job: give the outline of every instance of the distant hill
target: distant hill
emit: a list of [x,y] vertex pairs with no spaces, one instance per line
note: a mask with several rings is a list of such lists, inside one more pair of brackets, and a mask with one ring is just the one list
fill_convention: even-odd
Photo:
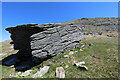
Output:
[[117,27],[118,23],[118,18],[83,18],[79,19],[70,21],[62,22],[62,24],[68,23],[69,24],[77,25],[81,27],[82,27],[83,31],[86,32],[105,32],[114,31],[118,31]]

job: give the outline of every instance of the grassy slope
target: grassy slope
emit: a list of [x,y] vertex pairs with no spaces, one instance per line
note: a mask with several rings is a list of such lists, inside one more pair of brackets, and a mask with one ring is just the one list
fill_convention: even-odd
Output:
[[[8,54],[3,57],[0,57],[0,60],[3,59],[3,58],[8,56],[8,55],[16,53],[18,51],[13,50],[12,52],[12,49],[9,47],[13,45],[9,44],[11,42],[9,41],[4,41],[6,42],[2,42],[2,48],[0,48],[0,51],[3,51],[1,52],[0,53],[3,53]],[[11,67],[7,66],[2,66],[0,65],[0,70],[1,68],[2,67],[2,70],[1,69],[0,71],[2,71],[2,75],[3,78],[7,77],[14,71]]]
[[[42,77],[47,78],[55,78],[55,73],[56,67],[63,66],[65,70],[66,78],[98,78],[116,78],[118,74],[118,55],[117,48],[118,42],[117,38],[108,38],[104,37],[106,38],[87,38],[87,40],[84,39],[80,44],[80,45],[84,44],[88,45],[89,43],[93,43],[93,45],[91,47],[87,48],[83,48],[83,51],[80,51],[80,48],[73,49],[74,51],[78,51],[79,52],[72,55],[70,55],[70,58],[66,58],[62,57],[66,54],[69,54],[69,52],[65,52],[65,53],[58,56],[53,57],[53,58],[46,61],[45,61],[41,64],[37,66],[32,68],[33,71],[32,72],[33,74],[38,71],[41,66],[42,68],[42,65],[43,63],[43,66],[48,65],[50,65],[50,69],[49,69],[48,73],[47,73]],[[80,61],[84,61],[87,63],[85,64],[88,68],[88,71],[84,71],[75,66],[72,65],[74,64],[73,61],[75,60]],[[9,67],[5,66],[4,65],[2,70],[3,72],[3,77],[8,77],[10,73],[14,72],[13,71],[13,69]],[[8,47],[7,43],[2,47],[4,48],[3,50],[7,49],[8,51],[8,48],[5,48],[5,46]],[[67,68],[65,68],[66,65],[70,66]],[[31,76],[26,76],[29,77]]]
[[[84,40],[80,43],[87,43],[87,44],[91,42],[93,43],[93,46],[92,46],[88,48],[84,49],[85,50],[81,52],[80,53],[79,48],[75,49],[72,50],[77,50],[78,52],[79,53],[74,53],[76,54],[70,56],[70,59],[62,57],[65,55],[63,54],[62,54],[58,56],[57,56],[52,59],[45,61],[44,61],[43,65],[48,65],[50,62],[51,66],[50,64],[51,67],[48,73],[44,76],[42,77],[50,78],[55,77],[55,71],[56,67],[63,66],[65,70],[66,74],[66,78],[72,78],[70,77],[75,78],[112,78],[110,77],[116,78],[118,74],[118,58],[117,54],[118,56],[117,47],[117,38],[109,38],[93,39],[92,38],[88,40]],[[86,66],[87,66],[89,70],[87,71],[80,70],[80,69],[74,66],[73,65],[73,61],[75,60],[80,61],[84,61],[86,62]],[[67,68],[64,67],[67,65],[69,65],[69,67]],[[65,53],[68,54],[68,52]]]

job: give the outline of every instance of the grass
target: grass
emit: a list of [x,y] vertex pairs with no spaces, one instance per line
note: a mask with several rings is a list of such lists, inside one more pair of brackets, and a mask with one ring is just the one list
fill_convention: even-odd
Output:
[[[32,74],[31,75],[36,73],[39,69],[40,67],[47,66],[47,65],[51,67],[50,68],[48,72],[43,76],[41,77],[46,78],[56,78],[55,75],[56,67],[58,67],[62,66],[64,68],[65,72],[66,79],[67,78],[117,78],[118,76],[118,38],[116,37],[117,38],[100,37],[96,38],[90,37],[85,38],[87,39],[83,39],[80,44],[79,46],[84,45],[88,46],[90,42],[91,43],[94,45],[87,47],[89,48],[83,48],[82,47],[83,51],[80,51],[80,47],[71,50],[74,51],[79,51],[73,54],[74,55],[69,55],[69,52],[68,51],[61,54],[45,61],[39,65],[36,66],[31,69],[32,70]],[[88,67],[88,71],[82,70],[74,65],[74,60],[81,61],[85,61],[86,64],[84,64]],[[12,73],[13,69],[9,67],[5,66],[4,65],[2,70],[3,74],[3,77],[8,77],[9,74]],[[70,58],[64,58],[64,54],[65,56],[66,54],[70,56],[68,57]],[[66,68],[66,66],[67,65],[70,67]],[[27,78],[31,77],[29,76],[25,77]]]
[[[118,56],[117,56],[118,54],[116,50],[117,50],[117,38],[105,38],[103,39],[94,39],[96,40],[91,39],[86,41],[87,40],[85,40],[80,43],[87,43],[87,44],[91,42],[93,43],[93,46],[89,47],[90,48],[82,49],[85,51],[79,51],[79,50],[78,48],[78,53],[74,53],[76,54],[70,56],[70,59],[66,58],[63,57],[63,54],[59,56],[54,57],[53,60],[55,60],[51,66],[50,72],[48,73],[44,76],[43,77],[51,78],[52,77],[56,77],[54,76],[55,72],[55,68],[59,66],[63,66],[65,70],[66,74],[66,78],[72,78],[70,77],[75,78],[115,78],[119,76],[117,76],[118,74]],[[80,69],[74,66],[73,65],[73,60],[81,61],[85,61],[86,62],[86,66],[87,66],[89,70],[87,71],[80,70]],[[44,65],[48,65],[46,64],[53,61],[51,60],[53,59],[49,60],[45,62],[44,61]],[[66,65],[70,65],[69,66],[66,70],[65,67]]]
[[[6,41],[4,42],[0,42],[1,47],[0,48],[0,53],[3,53],[8,54],[2,57],[0,55],[0,60],[1,60],[6,57],[10,55],[10,54],[14,54],[18,51],[17,50],[9,51],[11,50],[10,46],[14,46],[10,44],[9,45],[10,41]],[[10,74],[14,71],[10,66],[4,66],[0,65],[0,69],[3,69],[1,70],[0,70],[2,73],[2,77],[4,78],[8,78]]]

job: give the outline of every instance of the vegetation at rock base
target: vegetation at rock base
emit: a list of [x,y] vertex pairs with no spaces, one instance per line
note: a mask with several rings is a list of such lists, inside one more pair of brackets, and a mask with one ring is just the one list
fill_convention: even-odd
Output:
[[[31,75],[36,73],[39,70],[41,69],[39,68],[47,65],[51,67],[50,68],[47,73],[43,76],[41,77],[46,78],[55,78],[55,73],[56,67],[62,66],[65,70],[66,79],[67,78],[117,78],[118,76],[118,43],[118,38],[116,37],[108,38],[110,37],[101,37],[103,36],[97,37],[89,37],[83,36],[85,37],[81,42],[78,48],[72,49],[72,51],[79,51],[73,54],[74,55],[69,55],[69,54],[69,51],[64,52],[64,54],[61,54],[45,61],[39,65],[36,66],[31,69],[32,70],[32,74],[28,76],[25,77],[27,78],[31,76]],[[88,71],[85,71],[78,68],[79,67],[74,66],[74,60],[81,61],[85,61],[86,64],[84,64],[88,67]],[[9,77],[10,74],[14,71],[11,67],[7,66],[2,66],[2,76],[5,77]],[[80,46],[83,45],[88,46],[90,42],[91,43],[94,45],[87,47],[89,48],[81,48],[84,51],[80,51],[80,50]],[[10,45],[8,47],[9,42],[2,46],[6,48],[7,49],[3,51],[3,53],[7,51]],[[64,55],[68,54],[69,56],[69,58],[65,58]],[[66,65],[68,65],[68,68],[66,68]],[[9,51],[8,53],[10,54]],[[22,76],[21,78],[23,78]]]

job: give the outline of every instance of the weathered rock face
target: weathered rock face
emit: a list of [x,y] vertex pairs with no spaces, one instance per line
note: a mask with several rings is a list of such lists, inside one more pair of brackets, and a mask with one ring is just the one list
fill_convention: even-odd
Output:
[[71,25],[67,25],[63,24],[65,25],[58,25],[52,28],[48,28],[47,30],[34,34],[30,37],[31,39],[31,44],[32,54],[35,61],[35,62],[39,61],[36,59],[39,58],[43,59],[47,57],[54,56],[61,53],[66,50],[71,50],[69,49],[75,48],[76,45],[80,43],[79,42],[82,38],[81,28],[80,30],[78,26]]
[[67,24],[43,24],[39,25],[35,24],[25,24],[27,25],[22,25],[14,27],[7,28],[6,30],[10,32],[11,33],[11,37],[13,41],[14,47],[14,49],[16,49],[20,51],[17,54],[20,59],[24,60],[29,58],[33,59],[31,60],[36,63],[40,62],[45,59],[62,53],[64,51],[69,50],[76,47],[79,43],[82,38],[82,31],[80,27],[75,25]]

